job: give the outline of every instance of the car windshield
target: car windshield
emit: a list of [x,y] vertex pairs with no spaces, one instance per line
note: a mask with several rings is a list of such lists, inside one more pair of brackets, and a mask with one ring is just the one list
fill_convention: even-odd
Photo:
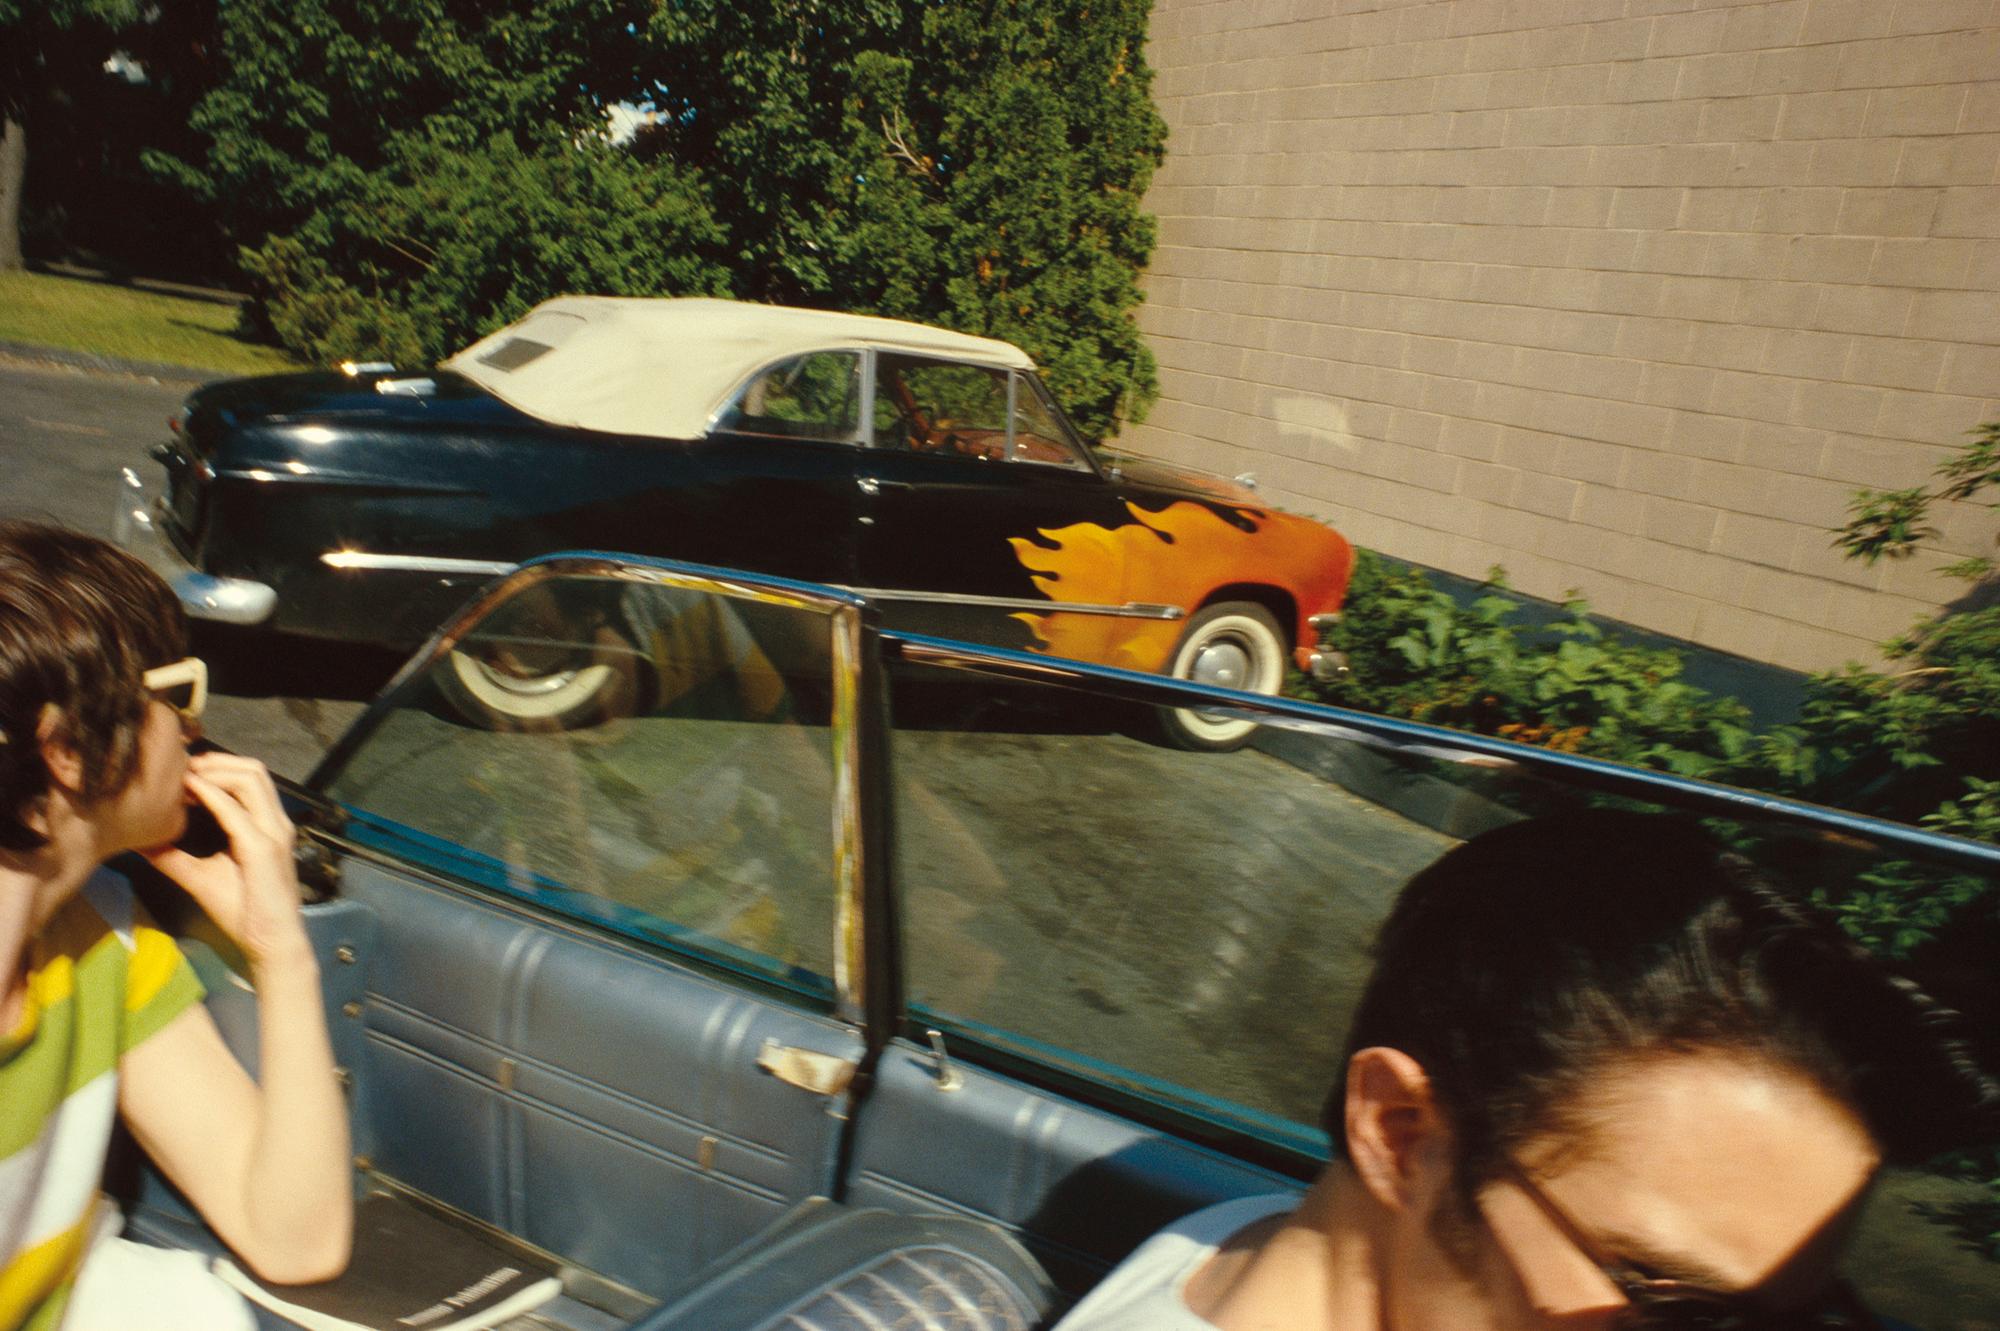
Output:
[[[1828,907],[1864,943],[1901,963],[1987,1033],[2000,1028],[1990,963],[1878,925],[1897,899],[1973,900],[2000,878],[2000,848],[1536,749],[1290,702],[1232,703],[1168,682],[933,639],[885,638],[890,856],[873,868],[895,895],[903,1004],[898,1027],[1230,1150],[1310,1167],[1328,1148],[1317,1122],[1383,914],[1404,881],[1467,837],[1526,817],[1601,806],[1690,814],[1772,879]],[[348,809],[351,835],[489,892],[535,902],[590,925],[761,981],[806,1003],[835,1003],[857,919],[848,890],[857,842],[844,831],[870,777],[848,764],[858,712],[840,684],[852,659],[823,612],[712,586],[555,575],[524,583],[404,677],[317,778]],[[1934,1327],[1997,1289],[1992,1263],[1966,1246],[1982,1202],[1945,1161],[1888,1175],[1866,1215],[1852,1273],[1885,1311]],[[1248,743],[1227,752],[1190,752],[1162,742],[1162,708],[1253,723]]]

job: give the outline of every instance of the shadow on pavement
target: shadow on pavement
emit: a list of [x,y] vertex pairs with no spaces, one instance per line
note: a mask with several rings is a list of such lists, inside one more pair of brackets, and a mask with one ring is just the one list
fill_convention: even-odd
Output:
[[406,659],[408,654],[383,648],[245,630],[237,627],[197,621],[191,631],[193,651],[209,663],[213,691],[244,698],[283,697],[366,702],[374,697]]

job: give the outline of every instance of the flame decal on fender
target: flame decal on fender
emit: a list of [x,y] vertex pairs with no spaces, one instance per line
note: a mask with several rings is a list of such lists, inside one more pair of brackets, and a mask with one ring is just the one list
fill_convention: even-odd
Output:
[[[1285,514],[1181,500],[1153,513],[1126,501],[1133,522],[1109,528],[1093,522],[1037,531],[1038,538],[1011,538],[1017,559],[1051,601],[1114,604],[1133,602],[1169,604],[1191,611],[1210,590],[1234,581],[1267,581],[1291,589],[1297,579],[1286,571],[1292,540],[1266,552],[1270,537],[1286,530]],[[1143,671],[1158,670],[1168,658],[1184,626],[1178,622],[1059,614],[1053,606],[1050,612],[1020,612],[1014,616],[1036,636],[1031,649]],[[1320,541],[1326,529],[1301,521]]]

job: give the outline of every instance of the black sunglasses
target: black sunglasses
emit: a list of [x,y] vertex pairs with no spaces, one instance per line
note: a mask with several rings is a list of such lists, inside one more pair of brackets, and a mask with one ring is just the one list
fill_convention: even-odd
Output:
[[1879,1324],[1846,1283],[1835,1281],[1820,1302],[1793,1309],[1773,1308],[1749,1294],[1720,1291],[1690,1281],[1642,1276],[1605,1253],[1574,1219],[1518,1166],[1509,1160],[1504,1167],[1508,1180],[1520,1188],[1565,1238],[1604,1274],[1625,1300],[1628,1308],[1614,1322],[1623,1331],[1879,1331]]

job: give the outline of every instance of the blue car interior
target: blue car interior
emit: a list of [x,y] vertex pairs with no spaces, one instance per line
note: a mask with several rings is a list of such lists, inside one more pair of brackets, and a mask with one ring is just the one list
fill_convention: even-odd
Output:
[[[1019,1331],[1046,1326],[1149,1234],[1221,1199],[1303,1188],[1325,1156],[1302,1094],[1270,1104],[1180,1079],[1212,1017],[1193,978],[1161,1007],[1183,1023],[1152,1052],[1122,1052],[1116,1005],[1044,1012],[1028,1034],[997,1029],[984,1015],[1061,984],[1041,977],[1019,993],[981,957],[1012,939],[1019,894],[978,888],[970,863],[991,863],[999,886],[1045,870],[1006,855],[1045,854],[1050,875],[1080,856],[1075,846],[1003,847],[951,781],[972,771],[965,738],[924,701],[957,688],[988,723],[1008,715],[1006,697],[1060,694],[1100,725],[1069,735],[1017,724],[1009,743],[1057,761],[1097,744],[1155,784],[1146,747],[1124,736],[1163,704],[1235,707],[1270,723],[1274,751],[1314,733],[1349,755],[1336,775],[1409,821],[1401,851],[1348,838],[1388,890],[1437,846],[1554,789],[1668,803],[1955,858],[1956,872],[2000,872],[1959,842],[1624,769],[1318,708],[999,651],[876,633],[868,606],[835,590],[641,560],[564,556],[528,566],[475,604],[397,679],[297,796],[294,812],[331,867],[306,915],[319,953],[337,1058],[350,1079],[358,1187],[391,1190],[558,1264],[565,1293],[514,1327],[699,1331],[889,1327]],[[145,1170],[130,1187],[131,1231],[154,1242],[216,1252],[216,1243],[167,1184]],[[216,951],[190,944],[226,1039],[254,1063],[254,999]],[[905,993],[918,917],[963,921],[964,944],[928,994]],[[1244,966],[1217,941],[1299,928],[1195,884],[1216,917],[1188,945]],[[935,889],[890,849],[902,835],[964,856]],[[1275,783],[1332,768],[1256,755]],[[1310,1084],[1323,1086],[1338,1029],[1314,1047]],[[1098,910],[1058,884],[1050,909]],[[569,645],[566,662],[530,656],[553,639]],[[1256,882],[1282,872],[1241,852]],[[503,624],[483,659],[479,624]],[[929,728],[904,740],[890,716]],[[560,721],[534,710],[561,692]],[[889,770],[924,787],[898,793]]]

